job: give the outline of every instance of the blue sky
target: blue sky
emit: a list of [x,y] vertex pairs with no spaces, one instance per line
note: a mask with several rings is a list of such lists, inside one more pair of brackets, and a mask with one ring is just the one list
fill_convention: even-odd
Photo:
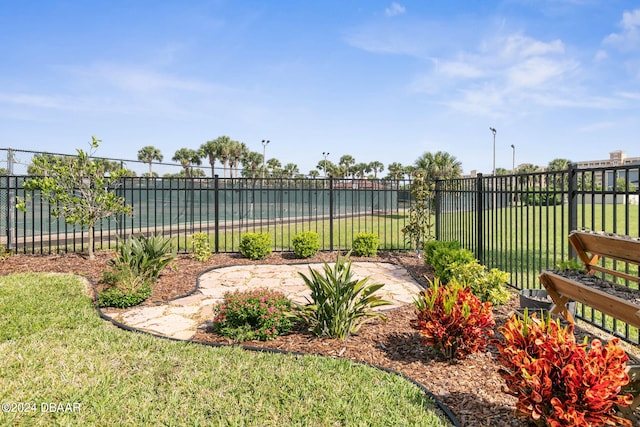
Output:
[[488,127],[496,127],[496,166],[511,169],[513,143],[517,163],[545,164],[557,157],[575,161],[608,158],[610,150],[625,150],[629,156],[640,157],[640,4],[629,0],[545,0],[467,1],[433,0],[201,1],[122,0],[100,1],[42,1],[2,0],[0,4],[0,147],[71,153],[77,148],[86,148],[92,134],[103,139],[98,156],[135,159],[138,149],[149,144],[159,148],[168,162],[179,147],[196,148],[208,140],[225,134],[262,153],[261,139],[270,139],[266,157],[296,163],[304,174],[315,167],[325,151],[335,163],[344,153],[354,156],[356,161],[411,164],[424,152],[447,151],[461,161],[465,174],[472,170],[491,173],[493,160],[493,137]]

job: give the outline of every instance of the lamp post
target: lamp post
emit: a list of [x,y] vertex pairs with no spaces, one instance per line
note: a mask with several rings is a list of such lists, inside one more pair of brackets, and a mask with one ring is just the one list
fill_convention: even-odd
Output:
[[495,161],[496,155],[496,149],[495,140],[497,131],[495,128],[491,127],[489,128],[493,135],[493,171],[492,173],[495,177],[496,171]]
[[514,144],[511,144],[512,152],[512,174],[515,174],[515,148]]
[[262,142],[263,148],[263,179],[265,175],[266,151],[266,147],[270,142],[270,140],[264,140],[263,138]]
[[324,159],[323,165],[324,177],[325,179],[327,174],[326,168],[327,164],[327,158],[330,153],[328,152],[322,152]]

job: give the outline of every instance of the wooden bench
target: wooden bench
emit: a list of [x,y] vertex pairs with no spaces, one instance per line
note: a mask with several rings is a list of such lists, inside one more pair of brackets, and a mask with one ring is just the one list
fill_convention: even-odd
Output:
[[[574,279],[560,275],[550,271],[544,271],[538,277],[554,303],[550,310],[552,314],[560,315],[570,323],[576,322],[571,313],[567,310],[566,303],[570,301],[579,302],[632,326],[640,328],[640,304],[616,296]],[[615,278],[640,283],[640,276],[627,274],[624,270],[630,265],[640,265],[640,240],[618,235],[600,233],[573,231],[569,236],[569,241],[579,258],[584,264],[586,272],[592,275],[600,272]],[[630,378],[630,383],[625,388],[625,392],[632,393],[635,397],[633,404],[629,408],[625,408],[623,412],[630,415],[640,403],[640,362],[632,358],[627,364],[627,372]],[[598,263],[602,259],[617,261],[616,268],[610,268]]]
[[[640,305],[600,290],[570,278],[548,271],[543,271],[540,276],[540,280],[554,303],[550,313],[562,315],[567,321],[574,323],[573,317],[566,307],[566,303],[571,300],[583,303],[590,307],[633,326],[640,328]],[[619,278],[639,283],[640,277],[628,274],[620,269],[613,269],[597,264],[601,258],[611,259],[622,263],[623,268],[627,264],[640,265],[640,240],[632,239],[615,235],[573,231],[569,236],[569,241],[575,250],[578,257],[584,263],[586,272],[590,274],[601,272]]]

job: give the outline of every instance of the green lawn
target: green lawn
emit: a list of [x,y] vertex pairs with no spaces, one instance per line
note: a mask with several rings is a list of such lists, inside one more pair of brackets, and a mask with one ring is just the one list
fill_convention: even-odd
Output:
[[[84,292],[81,279],[69,275],[18,274],[0,277],[0,402],[16,404],[4,405],[0,425],[34,426],[69,425],[160,425],[183,426],[216,425],[304,426],[365,425],[445,426],[450,425],[436,416],[431,402],[419,388],[398,376],[347,361],[318,357],[254,353],[235,348],[216,348],[189,343],[169,341],[121,330],[100,319]],[[50,402],[56,410],[68,408],[69,412],[53,412]],[[30,412],[7,412],[13,409]]]
[[[568,223],[568,209],[567,205],[549,206],[527,206],[519,205],[484,212],[484,226],[482,230],[484,264],[510,272],[512,276],[512,283],[521,288],[532,288],[541,287],[537,278],[541,270],[554,268],[556,263],[569,258],[569,245],[567,237],[570,231]],[[604,204],[579,206],[577,221],[578,229],[613,232],[638,237],[639,223],[639,209],[635,206]],[[476,248],[476,212],[471,212],[444,214],[441,219],[445,230],[442,240],[460,240],[464,247]],[[630,275],[634,272],[634,267],[630,267]]]
[[[410,245],[406,243],[402,230],[409,221],[408,214],[400,213],[385,215],[365,215],[339,219],[335,219],[333,223],[333,243],[336,250],[351,248],[354,235],[360,232],[369,232],[377,234],[381,242],[380,249],[390,250],[411,249]],[[219,251],[224,252],[238,252],[241,234],[248,232],[267,232],[271,234],[276,250],[292,250],[291,240],[294,235],[303,231],[313,231],[319,234],[322,248],[328,250],[330,246],[331,227],[328,219],[307,218],[299,221],[286,221],[271,223],[257,221],[234,229],[222,230],[219,237]],[[181,250],[191,251],[191,239],[189,238],[185,244],[179,242]],[[210,232],[210,246],[214,248],[214,233]]]

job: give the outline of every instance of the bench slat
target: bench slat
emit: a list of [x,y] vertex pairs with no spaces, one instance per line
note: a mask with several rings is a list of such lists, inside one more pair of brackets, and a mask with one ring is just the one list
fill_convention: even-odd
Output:
[[[572,245],[582,260],[586,263],[585,258],[590,260],[588,264],[593,265],[598,260],[597,255],[608,258],[637,265],[640,265],[640,243],[639,241],[613,236],[603,235],[592,233],[573,231],[569,236],[569,240]],[[592,258],[580,256],[581,254],[586,255],[585,251],[597,257]]]
[[[640,306],[634,304],[626,300],[565,277],[556,274],[545,270],[540,276],[540,280],[553,300],[554,293],[561,296],[583,303],[593,308],[635,327],[640,327]],[[551,310],[557,314],[561,314],[563,306],[563,300],[554,301],[556,306]]]
[[626,273],[610,269],[597,265],[592,265],[589,274],[593,274],[594,271],[598,271],[627,280],[636,282],[640,282],[640,277],[630,275]]

